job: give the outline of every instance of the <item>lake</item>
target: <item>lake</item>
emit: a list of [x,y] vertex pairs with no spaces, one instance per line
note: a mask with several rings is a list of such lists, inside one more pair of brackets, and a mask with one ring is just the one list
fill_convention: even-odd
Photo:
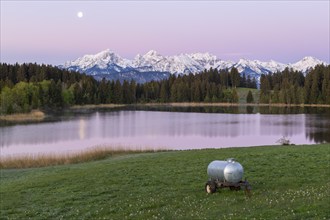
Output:
[[261,109],[244,111],[220,108],[202,108],[176,109],[172,108],[156,109],[151,108],[143,109],[97,110],[58,116],[49,121],[39,123],[6,125],[2,124],[0,131],[1,156],[29,154],[58,153],[67,153],[79,151],[96,146],[119,147],[129,149],[190,149],[236,147],[242,147],[264,145],[276,145],[278,140],[283,137],[287,137],[293,144],[309,144],[330,142],[330,115],[328,110],[314,113],[304,110],[297,113],[281,114],[269,112],[265,115]]

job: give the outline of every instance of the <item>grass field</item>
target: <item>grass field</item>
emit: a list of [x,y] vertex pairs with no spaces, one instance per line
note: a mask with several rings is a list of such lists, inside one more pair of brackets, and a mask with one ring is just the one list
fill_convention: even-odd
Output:
[[237,90],[239,98],[239,103],[241,104],[245,104],[247,103],[246,100],[248,92],[251,91],[254,99],[253,103],[259,103],[260,90],[256,89],[248,88],[237,88]]
[[[330,219],[330,144],[310,146],[286,146],[216,149],[146,153],[123,155],[96,161],[72,165],[65,165],[42,168],[24,169],[2,169],[0,186],[1,212],[0,219],[97,219],[101,218],[110,219],[261,219]],[[245,174],[252,186],[253,194],[250,198],[246,197],[243,191],[232,191],[225,189],[208,196],[204,191],[204,186],[207,179],[206,169],[209,162],[216,159],[220,160],[233,157],[244,166]]]

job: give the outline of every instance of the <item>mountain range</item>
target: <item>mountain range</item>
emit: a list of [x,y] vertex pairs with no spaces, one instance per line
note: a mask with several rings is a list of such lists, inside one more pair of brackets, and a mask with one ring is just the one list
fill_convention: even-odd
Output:
[[261,74],[267,74],[282,71],[286,68],[291,68],[296,71],[300,71],[305,74],[317,65],[322,64],[327,65],[327,63],[313,57],[306,57],[296,63],[290,64],[285,64],[274,61],[264,62],[257,60],[240,59],[238,62],[228,61],[224,61],[209,53],[201,53],[183,54],[171,56],[164,56],[153,50],[150,51],[143,55],[138,54],[133,60],[125,59],[108,49],[93,55],[85,55],[73,61],[69,61],[59,67],[88,74],[93,76],[97,79],[105,78],[111,80],[135,80],[136,82],[143,83],[155,80],[159,80],[167,78],[172,74],[196,74],[206,69],[215,68],[219,70],[224,69],[230,69],[233,67],[237,68],[240,74],[256,78],[259,81]]

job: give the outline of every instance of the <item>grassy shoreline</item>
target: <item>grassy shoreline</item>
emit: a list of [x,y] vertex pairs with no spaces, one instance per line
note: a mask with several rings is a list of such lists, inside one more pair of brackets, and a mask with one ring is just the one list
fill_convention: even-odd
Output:
[[22,113],[6,115],[0,115],[0,120],[12,122],[16,122],[31,121],[43,121],[41,120],[45,119],[46,115],[45,113],[39,110],[33,110],[29,113]]
[[[330,219],[329,197],[330,193],[329,170],[330,144],[319,145],[281,146],[268,146],[245,148],[233,148],[162,152],[122,155],[117,157],[77,164],[28,169],[9,169],[1,170],[0,193],[1,202],[0,211],[0,219],[140,219]],[[244,166],[244,173],[252,187],[252,197],[246,197],[243,191],[231,191],[227,189],[222,189],[211,195],[207,195],[204,190],[204,186],[207,179],[206,167],[213,160],[224,160],[231,157],[235,158]]]
[[89,109],[106,108],[110,108],[108,109],[114,108],[118,108],[128,106],[125,104],[88,104],[86,105],[75,105],[70,107],[69,109],[74,109],[72,110],[81,109]]
[[[22,155],[6,156],[0,157],[0,170],[5,169],[15,169],[36,168],[53,166],[62,165],[69,165],[73,164],[84,163],[92,161],[96,161],[118,156],[135,154],[146,153],[152,153],[168,151],[182,151],[180,150],[175,150],[155,149],[151,148],[135,149],[128,149],[124,147],[120,146],[115,147],[103,146],[99,146],[76,152],[55,154],[46,154],[26,155]],[[244,148],[246,147],[230,147],[234,149]],[[251,146],[253,148],[264,147],[262,146]],[[276,145],[277,148],[281,145]],[[318,146],[317,144],[314,146]]]
[[133,106],[160,107],[237,107],[244,106],[265,107],[302,107],[300,108],[309,107],[330,108],[330,105],[322,104],[294,104],[272,103],[223,103],[215,102],[217,103],[197,102],[174,102],[162,103],[155,102],[151,103],[146,103],[126,104],[118,105],[114,104],[110,104],[90,105],[84,105],[74,106],[69,109],[73,109],[77,110],[82,109],[94,109],[103,108],[108,109],[124,107]]
[[32,168],[36,168],[52,166],[63,165],[67,165],[87,162],[101,160],[107,158],[119,156],[124,155],[144,153],[158,152],[165,151],[161,149],[147,149],[135,150],[127,149],[124,147],[118,146],[120,147],[95,147],[84,150],[77,152],[72,153],[52,154],[21,155],[15,156],[10,156],[0,157],[0,169],[13,169]]

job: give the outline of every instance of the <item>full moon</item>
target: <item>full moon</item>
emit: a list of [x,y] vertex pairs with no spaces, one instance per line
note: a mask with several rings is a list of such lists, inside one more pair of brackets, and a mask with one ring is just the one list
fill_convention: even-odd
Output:
[[79,11],[77,14],[78,19],[79,18],[82,18],[83,16],[83,12]]

